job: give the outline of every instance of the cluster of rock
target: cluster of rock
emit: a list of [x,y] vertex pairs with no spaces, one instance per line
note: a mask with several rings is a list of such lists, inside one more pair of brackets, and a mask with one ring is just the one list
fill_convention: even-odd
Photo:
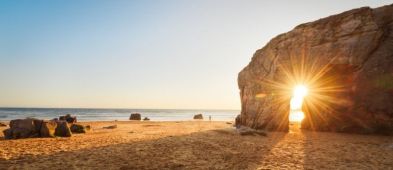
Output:
[[71,137],[73,133],[86,133],[86,130],[90,129],[90,126],[84,126],[76,123],[76,117],[72,117],[68,115],[60,117],[59,119],[48,120],[50,121],[31,118],[11,120],[9,124],[9,128],[3,131],[5,139],[19,139],[23,138],[44,137],[56,137],[54,136],[63,137]]
[[[140,113],[132,113],[129,118],[129,120],[136,120],[140,121],[142,117]],[[148,117],[144,117],[143,121],[144,120],[145,121],[149,121],[150,119]]]
[[314,130],[329,131],[393,134],[393,4],[373,9],[367,7],[356,9],[308,23],[299,25],[289,32],[278,36],[273,39],[264,47],[256,51],[250,63],[239,73],[238,80],[242,105],[240,117],[236,120],[238,124],[256,129],[262,129],[278,131],[288,131],[288,118],[291,93],[287,89],[297,83],[310,83],[317,89],[321,89],[315,97],[306,97],[302,109],[305,114],[305,118],[302,122],[302,128]]

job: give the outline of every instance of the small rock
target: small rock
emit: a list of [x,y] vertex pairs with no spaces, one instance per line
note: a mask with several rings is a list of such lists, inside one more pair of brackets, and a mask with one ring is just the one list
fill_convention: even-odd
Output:
[[240,128],[241,124],[241,115],[240,114],[236,116],[235,120],[235,124],[236,128]]
[[141,114],[137,113],[132,113],[130,116],[129,120],[141,120]]
[[198,114],[194,115],[193,119],[203,119],[203,115],[201,114]]
[[5,127],[8,126],[4,123],[0,122],[0,127]]
[[147,121],[151,120],[147,117],[146,117],[142,120]]
[[90,131],[88,130],[92,130],[92,126],[91,125],[87,125],[85,126],[86,130]]
[[105,129],[116,129],[117,127],[117,125],[110,125],[112,126],[102,127]]
[[70,127],[71,132],[74,133],[86,133],[86,130],[84,126],[79,124],[72,124]]

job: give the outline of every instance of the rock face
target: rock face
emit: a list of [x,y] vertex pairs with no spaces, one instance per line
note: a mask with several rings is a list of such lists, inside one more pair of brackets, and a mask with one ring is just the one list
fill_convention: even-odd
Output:
[[141,120],[141,114],[137,113],[132,113],[130,116],[129,120]]
[[280,131],[287,131],[289,122],[288,118],[290,101],[293,87],[297,84],[306,84],[309,88],[309,94],[304,100],[302,109],[305,114],[305,118],[302,122],[302,128],[314,130],[371,133],[393,133],[393,5],[372,9],[367,7],[356,9],[308,23],[299,25],[291,31],[273,38],[265,47],[256,51],[250,63],[239,73],[238,82],[241,97],[242,109],[239,124],[257,129],[262,129]]

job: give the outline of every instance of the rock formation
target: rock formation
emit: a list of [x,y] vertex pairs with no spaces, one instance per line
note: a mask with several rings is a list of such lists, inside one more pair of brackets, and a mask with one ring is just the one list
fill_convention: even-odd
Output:
[[201,114],[198,114],[194,115],[193,119],[203,119],[203,115]]
[[129,120],[141,120],[141,114],[137,113],[132,113],[130,116]]
[[289,103],[293,86],[299,83],[309,85],[310,93],[305,99],[302,110],[305,114],[305,118],[302,122],[302,128],[315,130],[370,133],[393,133],[393,5],[373,9],[366,7],[352,10],[312,22],[299,25],[289,32],[280,35],[274,38],[263,48],[256,51],[250,63],[239,73],[238,82],[241,97],[242,109],[239,124],[257,129],[284,131],[288,130]]

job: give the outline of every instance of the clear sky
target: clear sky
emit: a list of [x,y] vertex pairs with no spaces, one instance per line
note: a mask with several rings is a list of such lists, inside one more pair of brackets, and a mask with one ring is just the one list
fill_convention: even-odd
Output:
[[240,109],[239,91],[237,87],[237,73],[250,62],[253,52],[260,48],[276,35],[289,31],[297,25],[351,9],[364,6],[376,7],[393,3],[393,1],[376,0],[372,1],[358,0],[336,0],[310,1],[290,0],[286,1],[216,0],[204,0],[185,1],[181,0],[153,1],[145,0],[141,1],[77,0],[50,0],[44,1],[22,0],[1,0],[0,5],[0,107],[79,107],[102,108],[153,108],[202,109]]

